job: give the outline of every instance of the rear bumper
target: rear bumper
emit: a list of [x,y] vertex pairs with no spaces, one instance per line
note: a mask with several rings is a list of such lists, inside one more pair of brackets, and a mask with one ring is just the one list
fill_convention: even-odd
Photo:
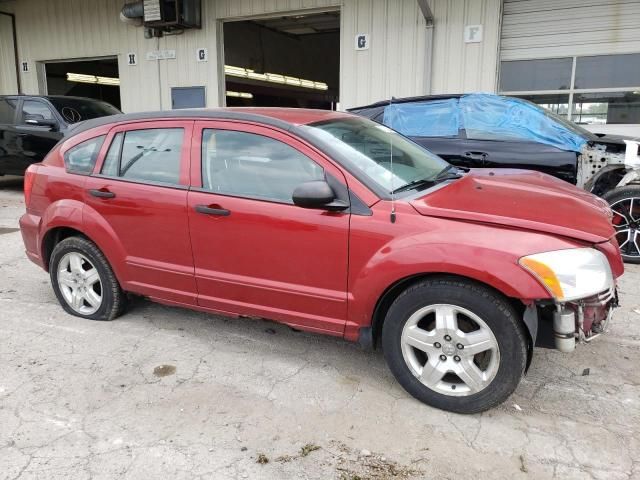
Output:
[[19,223],[21,231],[23,242],[25,246],[25,253],[30,260],[42,268],[46,269],[41,253],[40,246],[40,240],[39,236],[40,228],[40,223],[41,217],[26,212],[20,219]]

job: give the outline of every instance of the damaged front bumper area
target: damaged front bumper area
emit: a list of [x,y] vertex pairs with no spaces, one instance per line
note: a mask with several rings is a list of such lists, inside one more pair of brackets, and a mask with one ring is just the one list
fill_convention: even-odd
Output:
[[541,323],[541,329],[537,344],[539,346],[550,348],[554,348],[566,353],[573,352],[577,343],[587,343],[605,333],[615,310],[619,305],[616,287],[613,287],[593,296],[564,303],[548,302],[538,302],[535,307]]

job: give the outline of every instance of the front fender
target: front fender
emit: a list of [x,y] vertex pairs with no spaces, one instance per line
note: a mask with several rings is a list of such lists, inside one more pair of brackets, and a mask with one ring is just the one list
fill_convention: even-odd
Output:
[[519,265],[518,261],[522,256],[545,251],[573,248],[580,245],[567,239],[546,234],[479,224],[421,217],[420,221],[423,232],[392,238],[387,237],[385,243],[367,253],[372,244],[372,236],[352,235],[349,280],[349,316],[345,332],[346,338],[357,340],[359,328],[371,326],[377,303],[387,291],[408,279],[437,274],[454,275],[470,279],[489,286],[507,297],[517,299],[526,305],[537,299],[550,299],[551,295],[534,277]]

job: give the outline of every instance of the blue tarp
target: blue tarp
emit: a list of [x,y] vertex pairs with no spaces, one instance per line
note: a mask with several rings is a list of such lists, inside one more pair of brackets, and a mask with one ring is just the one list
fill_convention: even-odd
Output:
[[481,140],[500,140],[533,141],[553,146],[560,149],[579,152],[586,142],[586,138],[570,130],[552,117],[546,114],[543,108],[520,99],[489,94],[471,94],[457,98],[429,101],[391,104],[385,108],[383,123],[407,136],[421,137],[448,137],[457,136],[458,130],[465,129],[467,138]]
[[426,102],[404,103],[392,104],[386,107],[384,113],[383,123],[406,136],[431,137],[456,137],[460,128],[458,98],[439,100]]

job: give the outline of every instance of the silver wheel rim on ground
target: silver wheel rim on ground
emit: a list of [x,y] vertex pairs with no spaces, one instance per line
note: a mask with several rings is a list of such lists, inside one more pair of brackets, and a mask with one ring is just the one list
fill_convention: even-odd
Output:
[[613,221],[613,225],[616,231],[616,237],[620,247],[621,256],[629,258],[640,258],[640,198],[632,198],[634,197],[620,200],[609,205],[614,214]]
[[90,315],[96,312],[100,307],[102,303],[102,283],[98,271],[92,263],[82,254],[78,252],[71,252],[64,255],[58,264],[57,279],[58,285],[63,297],[69,306],[76,312],[85,315]]
[[484,390],[496,376],[500,362],[500,354],[497,340],[488,325],[480,318],[470,311],[458,306],[447,304],[435,304],[418,309],[407,321],[402,331],[401,342],[403,357],[412,374],[425,386],[439,393],[451,396],[468,396]]

